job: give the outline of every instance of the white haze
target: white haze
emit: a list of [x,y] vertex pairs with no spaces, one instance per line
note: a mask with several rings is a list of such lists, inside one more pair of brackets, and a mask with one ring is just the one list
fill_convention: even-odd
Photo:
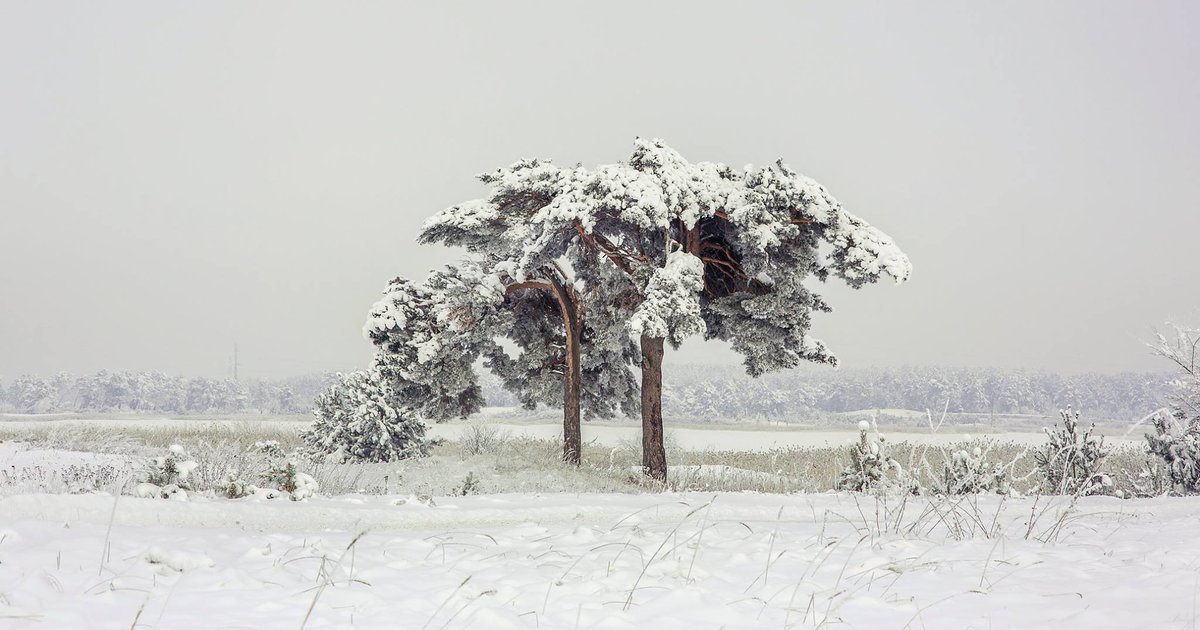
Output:
[[[690,159],[759,164],[780,157],[825,184],[846,206],[894,236],[916,265],[909,285],[827,290],[837,312],[817,318],[814,330],[849,366],[941,364],[1108,371],[1164,368],[1140,344],[1167,318],[1197,321],[1195,244],[1200,228],[1200,86],[1196,4],[1093,2],[905,5],[672,3],[359,5],[132,2],[117,4],[5,3],[0,14],[0,378],[28,372],[154,369],[175,373],[225,376],[237,341],[244,376],[276,376],[364,365],[371,350],[359,333],[367,309],[391,276],[422,274],[458,254],[413,243],[416,229],[428,214],[482,193],[472,175],[532,155],[589,164],[623,159],[637,135],[663,137]],[[736,361],[728,350],[696,342],[671,357],[672,361]]]

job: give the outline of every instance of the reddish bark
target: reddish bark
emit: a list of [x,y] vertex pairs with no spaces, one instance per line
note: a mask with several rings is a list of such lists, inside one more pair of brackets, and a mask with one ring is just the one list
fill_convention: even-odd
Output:
[[563,426],[564,435],[563,454],[563,461],[568,464],[579,466],[582,447],[581,428],[581,395],[582,383],[580,359],[580,335],[582,331],[582,323],[574,292],[554,279],[554,293],[559,302],[562,315],[566,342],[565,356]]
[[569,464],[579,466],[582,447],[581,424],[581,404],[582,382],[580,359],[581,353],[580,340],[583,324],[575,293],[571,288],[552,276],[549,281],[529,281],[511,284],[505,288],[507,292],[529,289],[537,289],[548,290],[557,300],[562,316],[566,343],[565,356],[563,419],[564,442],[563,447],[563,461]]
[[664,340],[643,335],[641,339],[642,361],[641,367],[642,377],[641,395],[642,407],[642,427],[643,473],[651,478],[661,482],[666,482],[667,468],[664,444],[663,421],[661,408],[662,386],[662,363],[664,352]]

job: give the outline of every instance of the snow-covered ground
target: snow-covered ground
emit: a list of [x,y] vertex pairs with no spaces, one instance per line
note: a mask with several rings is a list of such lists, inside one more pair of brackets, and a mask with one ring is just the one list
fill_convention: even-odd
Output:
[[[798,628],[834,625],[852,628],[1195,628],[1200,620],[1200,498],[1134,499],[1004,498],[992,495],[952,499],[848,494],[526,492],[461,496],[390,494],[318,496],[303,502],[254,498],[230,500],[195,492],[187,502],[110,495],[144,464],[144,456],[84,453],[3,441],[0,445],[0,475],[13,475],[0,498],[0,628],[628,628]],[[672,440],[689,448],[764,449],[780,443],[813,446],[844,444],[853,431],[674,429]],[[673,469],[672,475],[774,477],[769,473],[713,464]],[[613,444],[637,438],[632,427],[587,425],[586,438]],[[491,475],[552,470],[526,464],[473,460],[474,471]],[[555,436],[556,424],[500,422],[498,427],[515,435]],[[125,419],[52,421],[118,428]],[[404,471],[406,484],[422,475],[420,459]],[[435,429],[455,438],[466,424],[445,424]],[[944,432],[949,442],[978,436]],[[451,481],[457,484],[464,471],[452,467]]]
[[[438,497],[432,506],[402,497],[338,497],[302,502],[216,500],[181,502],[95,495],[25,495],[0,499],[0,626],[7,628],[436,628],[449,627],[504,628],[785,628],[834,624],[855,628],[1195,628],[1200,610],[1200,504],[1191,499],[1121,500],[1106,498],[1083,499],[1053,543],[1025,538],[1031,513],[1035,514],[1034,535],[1049,536],[1062,507],[994,497],[953,504],[920,499],[883,503],[846,494],[800,495],[716,494],[575,495]],[[983,534],[995,522],[1000,535]]]

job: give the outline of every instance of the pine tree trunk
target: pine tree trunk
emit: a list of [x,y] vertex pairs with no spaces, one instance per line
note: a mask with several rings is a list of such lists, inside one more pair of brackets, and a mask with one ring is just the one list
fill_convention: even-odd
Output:
[[548,290],[555,298],[559,306],[563,321],[566,349],[565,356],[566,368],[563,380],[564,395],[563,414],[563,431],[564,435],[563,462],[573,465],[579,466],[582,446],[581,433],[581,415],[580,411],[582,394],[581,357],[581,343],[580,339],[583,329],[583,317],[573,289],[552,272],[547,272],[546,279],[511,284],[506,287],[507,292],[534,289]]
[[580,360],[580,325],[574,313],[574,309],[570,309],[572,317],[564,317],[566,336],[566,372],[564,376],[564,386],[563,429],[564,433],[563,460],[567,464],[579,466],[582,445],[581,432],[581,390],[582,384]]
[[550,282],[562,314],[566,346],[565,353],[566,366],[564,377],[563,431],[564,436],[563,453],[563,461],[570,465],[580,466],[582,444],[581,433],[581,397],[582,381],[580,360],[581,356],[580,337],[583,327],[581,315],[572,290],[555,275],[550,275]]
[[642,428],[643,474],[661,482],[666,482],[667,468],[664,444],[663,424],[661,407],[662,389],[662,363],[664,352],[664,340],[643,335],[640,340],[642,355],[641,371],[642,375],[641,397]]

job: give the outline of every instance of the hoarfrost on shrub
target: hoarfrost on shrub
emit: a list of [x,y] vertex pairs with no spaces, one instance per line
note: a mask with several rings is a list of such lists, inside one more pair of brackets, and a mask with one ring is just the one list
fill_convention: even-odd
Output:
[[1061,424],[1044,430],[1050,440],[1039,450],[1034,452],[1034,458],[1044,477],[1044,489],[1050,494],[1079,495],[1108,494],[1112,488],[1112,482],[1108,475],[1101,473],[1100,469],[1109,452],[1103,442],[1103,437],[1094,435],[1095,427],[1094,423],[1083,433],[1079,432],[1080,412],[1069,409],[1060,411]]
[[840,474],[838,484],[839,489],[863,492],[877,489],[884,490],[900,481],[904,473],[899,463],[888,455],[886,440],[883,435],[879,434],[869,422],[862,420],[859,424],[859,440],[850,449],[850,463]]

